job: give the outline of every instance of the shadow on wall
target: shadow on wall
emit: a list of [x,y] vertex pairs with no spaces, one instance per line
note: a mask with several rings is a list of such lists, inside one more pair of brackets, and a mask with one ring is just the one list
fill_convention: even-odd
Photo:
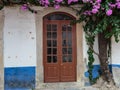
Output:
[[35,87],[35,67],[16,67],[12,68],[5,68],[4,72],[5,78],[4,77],[5,83],[5,89],[3,90],[28,90],[36,88]]

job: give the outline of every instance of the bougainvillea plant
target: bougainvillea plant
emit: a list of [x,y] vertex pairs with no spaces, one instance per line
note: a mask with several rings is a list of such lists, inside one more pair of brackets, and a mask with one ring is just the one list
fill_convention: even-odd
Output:
[[[78,20],[71,22],[74,23],[79,23],[83,22],[84,23],[83,26],[86,36],[86,40],[89,48],[88,49],[87,54],[88,52],[88,61],[89,59],[88,66],[88,76],[91,83],[92,84],[94,84],[99,76],[98,71],[95,71],[94,68],[93,64],[95,59],[94,58],[94,54],[95,54],[99,57],[100,63],[100,67],[101,75],[105,81],[110,82],[112,81],[112,75],[108,66],[109,64],[108,60],[111,54],[111,37],[113,36],[115,37],[115,41],[117,42],[119,41],[120,31],[120,0],[20,0],[20,2],[22,5],[21,9],[25,10],[27,9],[34,13],[38,13],[36,11],[31,9],[29,5],[31,4],[38,5],[45,7],[50,7],[52,6],[56,8],[54,9],[58,9],[62,6],[64,6],[72,8],[75,10],[79,18]],[[93,47],[94,45],[95,37],[98,36],[98,48],[99,52],[95,52]],[[11,3],[12,0],[4,0],[0,6],[6,5],[6,3]],[[73,5],[81,6],[78,8],[74,8]],[[72,7],[71,6],[72,4]]]

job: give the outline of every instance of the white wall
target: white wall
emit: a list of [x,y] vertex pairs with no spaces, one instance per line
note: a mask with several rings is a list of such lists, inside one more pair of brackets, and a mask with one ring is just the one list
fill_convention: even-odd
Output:
[[[4,8],[5,14],[4,31],[4,63],[4,67],[8,67],[31,66],[36,66],[36,34],[35,19],[35,15],[32,13],[28,11],[24,11],[20,10],[20,7],[6,7]],[[114,38],[112,38],[112,64],[120,64],[120,53],[119,48],[120,42],[118,43],[117,44],[114,40]],[[88,47],[87,47],[85,39],[85,35],[83,35],[83,57],[85,61],[86,65],[88,61],[87,60],[88,57],[87,52]],[[96,36],[94,47],[95,51],[98,52],[98,41]],[[99,64],[98,56],[94,55],[95,56],[95,60],[94,64]],[[38,8],[37,8],[35,9],[40,9]]]
[[3,10],[5,11],[4,34],[4,67],[14,67],[31,66],[36,66],[36,43],[35,20],[34,14],[32,14],[32,13],[28,11],[23,11],[19,9],[21,8],[17,7],[10,7],[12,8],[8,7],[7,9],[7,7]]
[[[85,38],[85,34],[84,32],[83,39],[83,56],[86,64],[88,64],[88,53],[87,55],[88,46]],[[93,46],[95,52],[98,53],[99,53],[98,48],[98,37],[96,36],[94,44],[94,48]],[[94,60],[94,65],[96,65],[100,64],[98,57],[95,53],[94,55],[95,61]]]
[[120,65],[120,42],[116,43],[114,38],[112,38],[112,64],[116,64]]

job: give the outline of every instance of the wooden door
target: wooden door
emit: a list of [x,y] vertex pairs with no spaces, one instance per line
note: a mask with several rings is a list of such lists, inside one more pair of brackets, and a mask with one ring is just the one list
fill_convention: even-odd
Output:
[[76,34],[75,25],[70,25],[70,20],[52,20],[44,19],[43,36],[43,52],[44,70],[44,81],[47,82],[63,82],[76,81]]

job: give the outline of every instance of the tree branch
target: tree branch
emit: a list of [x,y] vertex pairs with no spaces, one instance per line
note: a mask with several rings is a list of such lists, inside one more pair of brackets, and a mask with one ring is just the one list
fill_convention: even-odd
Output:
[[89,47],[93,52],[95,54],[99,57],[99,53],[96,52],[90,44]]

